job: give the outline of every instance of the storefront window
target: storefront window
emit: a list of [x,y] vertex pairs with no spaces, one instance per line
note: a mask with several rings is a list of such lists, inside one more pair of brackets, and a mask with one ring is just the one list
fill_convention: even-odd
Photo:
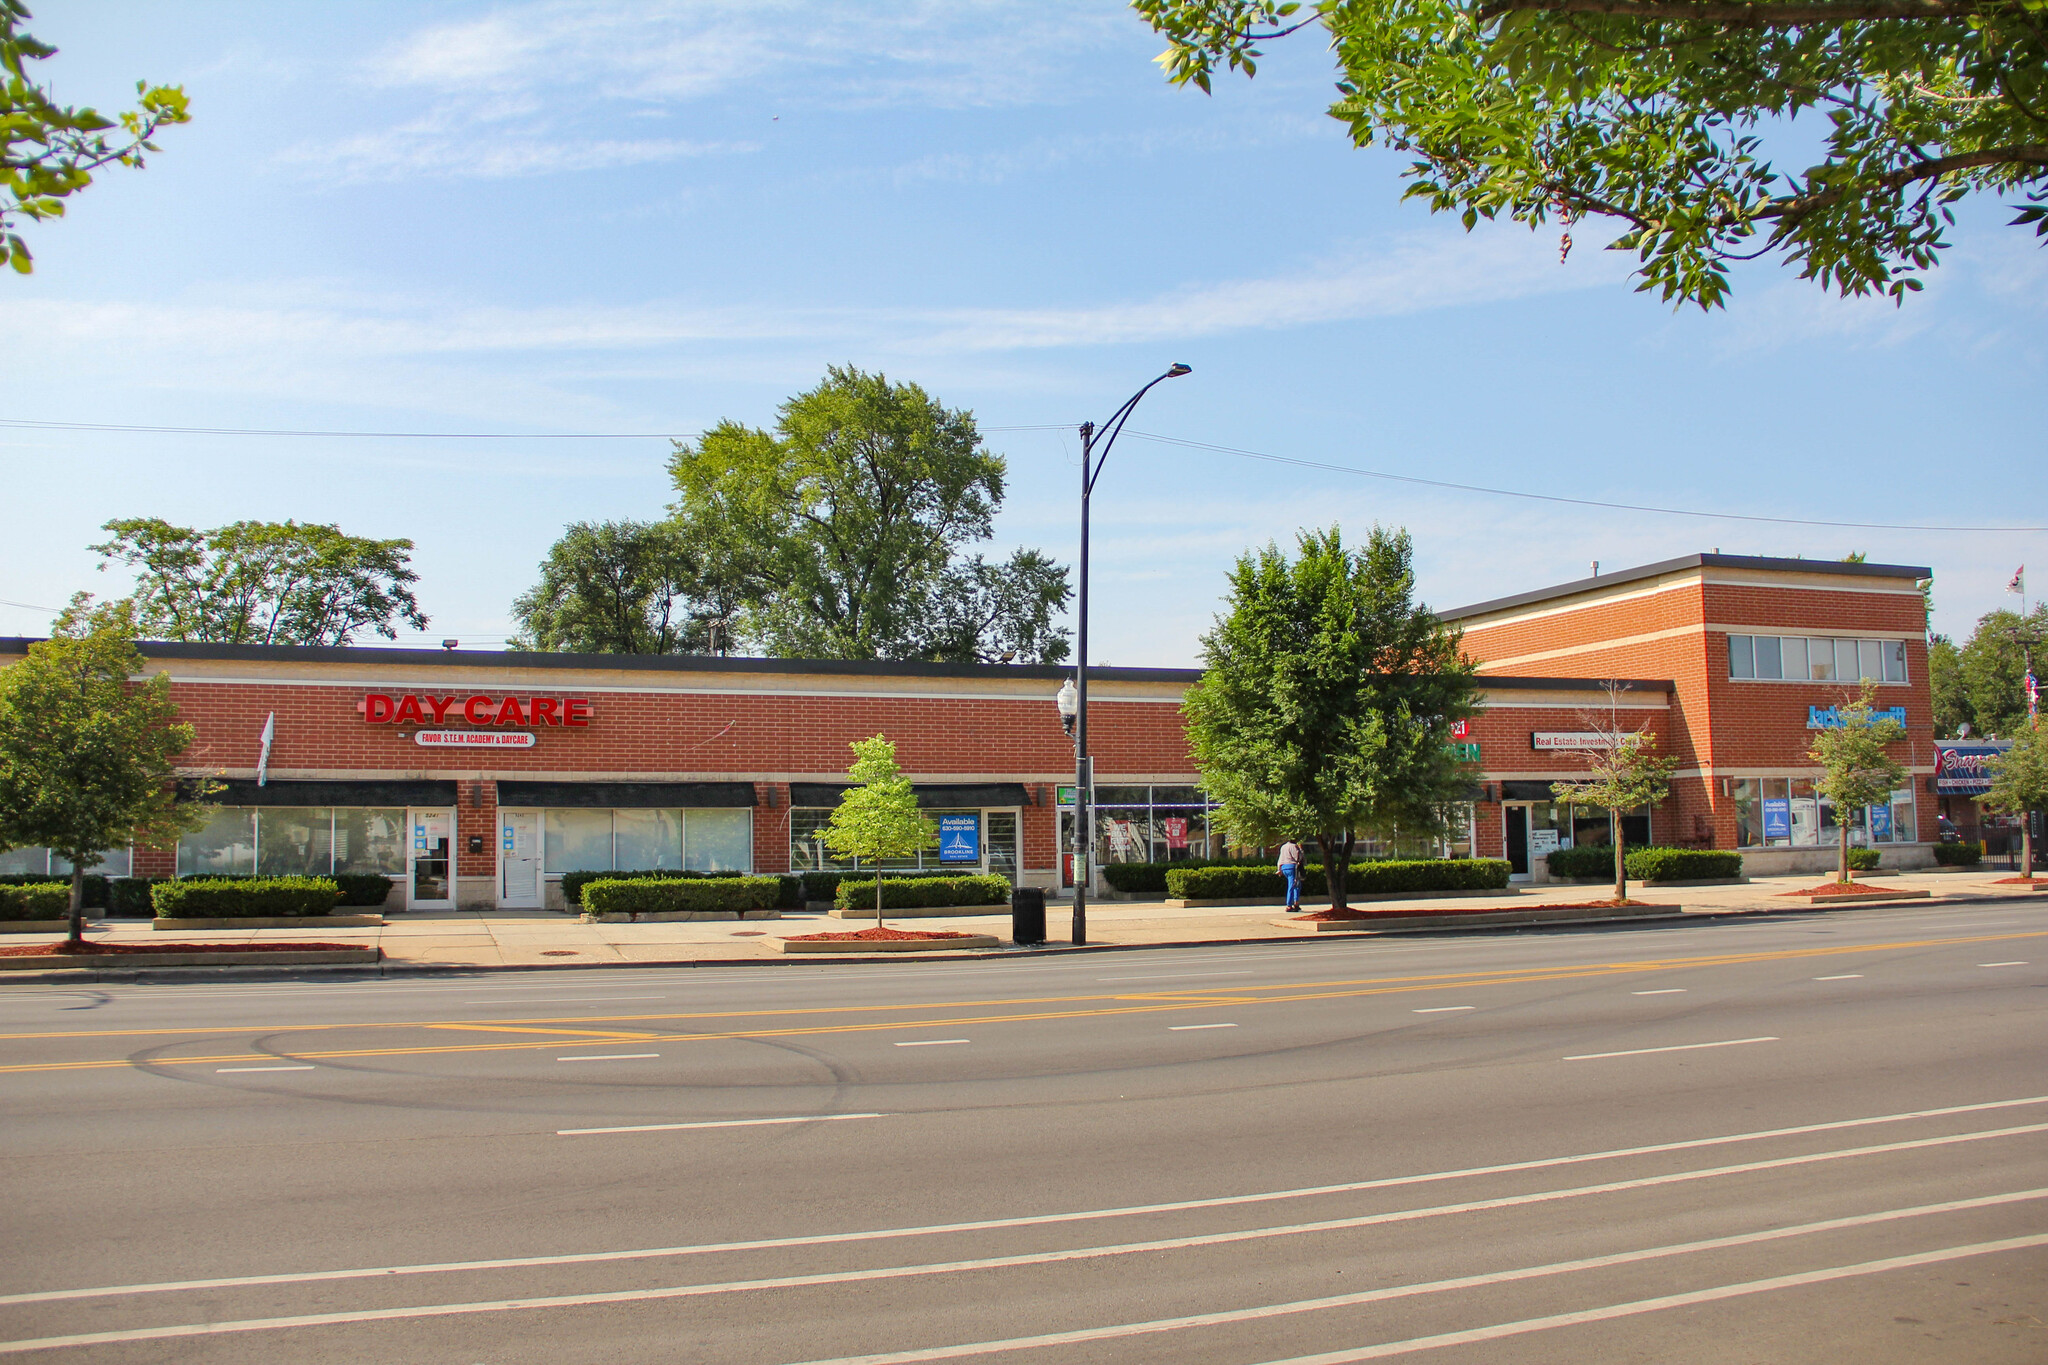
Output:
[[[1834,845],[1837,839],[1834,805],[1819,796],[1814,778],[1765,778],[1735,780],[1730,787],[1736,814],[1738,848]],[[1889,803],[1856,810],[1850,821],[1849,834],[1851,845],[1917,842],[1913,791],[1908,787],[1894,792]]]
[[688,811],[684,819],[685,852],[683,866],[692,871],[722,871],[741,872],[753,866],[752,812],[745,809],[705,809]]
[[406,813],[404,808],[343,808],[334,810],[334,872],[374,874],[399,877],[404,874],[406,863],[405,831]]
[[[0,852],[0,876],[43,875],[70,876],[73,864],[61,855],[40,847],[31,846]],[[102,851],[100,862],[88,868],[88,875],[121,877],[130,875],[131,855],[129,848]]]
[[547,874],[559,874],[574,871],[605,871],[614,870],[612,836],[612,810],[549,809],[545,812],[544,869]]
[[613,867],[619,870],[676,870],[685,867],[684,856],[683,814],[680,810],[623,808],[612,812],[614,840]]
[[256,812],[257,844],[256,871],[265,876],[326,876],[332,871],[331,843],[332,811],[328,808],[278,808],[259,808]]
[[1907,682],[1905,640],[1895,639],[1753,636],[1731,634],[1728,638],[1728,676],[1733,679],[1852,681],[1863,679],[1893,683]]
[[177,869],[180,875],[207,874],[247,875],[256,872],[256,852],[254,811],[248,808],[216,807],[202,829],[182,835],[178,844]]
[[1793,846],[1818,846],[1822,812],[1814,781],[1810,778],[1794,778],[1789,781],[1791,826],[1791,842]]

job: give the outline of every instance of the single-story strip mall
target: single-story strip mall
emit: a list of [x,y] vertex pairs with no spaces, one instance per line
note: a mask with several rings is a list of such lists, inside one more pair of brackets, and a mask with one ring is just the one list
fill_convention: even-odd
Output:
[[[993,873],[1058,890],[1074,878],[1073,754],[1053,701],[1069,667],[143,643],[149,671],[167,673],[182,718],[198,731],[184,767],[221,785],[212,819],[173,848],[108,851],[107,874],[384,872],[400,882],[391,907],[559,908],[564,873],[611,869],[777,872],[841,868],[819,834],[844,785],[850,741],[886,733],[943,835],[938,846],[899,866]],[[1909,785],[1852,816],[1851,837],[1901,866],[1930,862],[1937,760],[1927,678],[1924,567],[1696,554],[1445,611],[1482,671],[1483,708],[1456,739],[1473,766],[1463,833],[1439,854],[1507,858],[1517,878],[1542,879],[1549,850],[1607,839],[1606,813],[1554,800],[1552,784],[1580,776],[1593,727],[1617,707],[1627,728],[1648,730],[1679,763],[1669,799],[1624,821],[1628,841],[1743,850],[1753,872],[1831,867],[1834,812],[1818,795],[1809,745],[1867,678],[1905,726]],[[1185,745],[1179,704],[1198,669],[1091,668],[1095,864],[1218,856],[1227,849]],[[66,870],[44,849],[0,853],[0,873]],[[0,638],[0,666],[34,642]]]

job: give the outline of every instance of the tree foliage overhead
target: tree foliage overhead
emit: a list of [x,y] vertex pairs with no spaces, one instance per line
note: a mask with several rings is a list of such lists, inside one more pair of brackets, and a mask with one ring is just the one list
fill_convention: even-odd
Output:
[[1452,833],[1452,804],[1463,800],[1471,778],[1450,746],[1452,725],[1477,711],[1474,665],[1462,654],[1459,633],[1413,599],[1412,545],[1408,533],[1375,527],[1362,550],[1347,548],[1338,529],[1301,534],[1293,561],[1274,545],[1240,557],[1231,573],[1228,611],[1203,638],[1205,672],[1183,702],[1190,748],[1222,825],[1238,841],[1269,846],[1288,836],[1313,835],[1321,844],[1335,910],[1344,908],[1346,872],[1358,835],[1424,839]]
[[192,744],[193,727],[179,722],[167,675],[159,673],[138,684],[131,681],[145,666],[133,643],[136,628],[130,603],[89,605],[82,594],[57,622],[51,639],[30,645],[26,658],[0,670],[0,847],[44,846],[64,856],[73,867],[71,940],[82,938],[82,893],[84,870],[101,862],[100,850],[136,844],[166,846],[204,817],[203,806],[174,803],[175,759]]
[[1263,43],[1312,25],[1327,30],[1341,75],[1330,114],[1348,124],[1354,143],[1413,153],[1408,194],[1466,222],[1503,216],[1533,225],[1593,216],[1623,229],[1613,247],[1638,254],[1640,288],[1709,308],[1725,301],[1729,263],[1779,253],[1828,289],[1903,297],[1937,261],[1955,204],[1977,192],[2020,194],[2018,222],[2048,235],[2048,8],[2038,0],[1325,0],[1307,7],[1284,0],[1134,0],[1134,5],[1171,44],[1159,59],[1173,81],[1208,89],[1219,63],[1253,74]]
[[103,524],[112,537],[91,549],[137,571],[133,619],[145,637],[165,640],[288,645],[346,645],[362,630],[396,639],[395,621],[423,630],[428,623],[409,588],[419,577],[409,569],[410,539],[375,540],[345,535],[336,526],[244,521],[207,531],[175,526],[159,518],[129,518]]
[[739,585],[718,576],[710,554],[675,521],[572,523],[542,561],[540,582],[512,604],[521,634],[512,647],[553,652],[648,654],[704,654],[730,647],[730,624],[740,605]]
[[1051,622],[1069,595],[1065,570],[1034,551],[1019,551],[1003,564],[963,555],[966,546],[989,539],[1005,486],[1005,461],[983,449],[971,413],[944,408],[917,386],[838,366],[818,387],[784,402],[773,433],[726,420],[692,443],[679,442],[669,467],[680,497],[672,509],[691,541],[704,547],[712,575],[743,594],[742,632],[770,654],[786,657],[975,661],[1013,650],[1025,662],[1058,662],[1067,655],[1066,633]]
[[91,184],[94,172],[112,164],[142,168],[145,154],[161,150],[150,140],[161,127],[189,122],[188,100],[181,87],[137,83],[139,107],[110,120],[91,108],[58,105],[46,87],[32,80],[26,63],[54,56],[56,49],[31,37],[20,25],[32,16],[21,0],[0,0],[0,259],[22,275],[33,272],[32,257],[22,238],[12,230],[16,218],[43,220],[64,216],[65,198]]
[[2026,725],[2027,715],[2024,682],[2030,656],[2038,678],[2048,660],[2048,604],[2042,604],[2024,616],[2012,610],[1993,611],[1980,618],[1969,641],[1960,649],[1956,662],[1965,702],[1962,716],[1980,734],[2011,737]]

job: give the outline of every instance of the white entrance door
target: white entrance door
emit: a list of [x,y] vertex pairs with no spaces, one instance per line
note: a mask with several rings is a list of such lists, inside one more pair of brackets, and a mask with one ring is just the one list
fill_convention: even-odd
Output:
[[542,908],[543,890],[539,812],[499,810],[499,874],[498,905],[502,908]]
[[409,812],[407,909],[437,909],[454,908],[453,842],[455,822],[454,811],[445,810],[413,810]]

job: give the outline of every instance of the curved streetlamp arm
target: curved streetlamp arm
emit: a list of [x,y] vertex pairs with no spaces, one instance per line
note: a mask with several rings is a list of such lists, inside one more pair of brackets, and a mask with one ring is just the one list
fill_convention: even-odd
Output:
[[1150,389],[1166,379],[1181,376],[1190,372],[1190,367],[1177,363],[1148,383],[1129,398],[1099,429],[1104,433],[1099,442],[1100,455],[1087,475],[1086,490],[1091,493],[1112,445],[1138,403]]

